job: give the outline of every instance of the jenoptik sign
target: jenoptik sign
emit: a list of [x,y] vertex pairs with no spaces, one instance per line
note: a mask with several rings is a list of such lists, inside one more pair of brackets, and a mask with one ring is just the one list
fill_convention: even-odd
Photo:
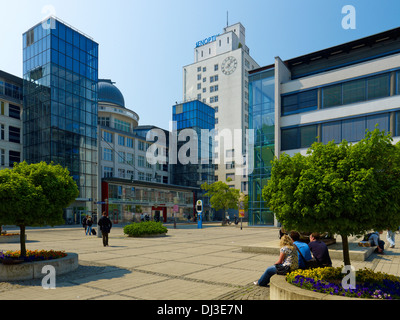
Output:
[[212,42],[216,41],[216,39],[220,34],[216,35],[215,35],[207,38],[201,41],[196,42],[196,48],[207,44]]

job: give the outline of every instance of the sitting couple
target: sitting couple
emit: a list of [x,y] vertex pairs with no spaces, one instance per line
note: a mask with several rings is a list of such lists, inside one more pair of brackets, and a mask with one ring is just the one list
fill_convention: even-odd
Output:
[[332,264],[326,244],[320,240],[320,237],[318,233],[314,233],[310,235],[310,242],[308,245],[304,242],[300,242],[300,234],[296,231],[291,231],[288,235],[284,235],[281,237],[280,248],[280,255],[278,260],[275,264],[267,269],[258,281],[254,282],[255,285],[264,286],[268,286],[269,283],[272,276],[278,273],[278,268],[286,269],[288,273],[299,268],[304,269],[306,268],[306,263],[304,259],[307,261],[312,259],[311,253],[312,251],[314,257],[321,266],[331,266]]

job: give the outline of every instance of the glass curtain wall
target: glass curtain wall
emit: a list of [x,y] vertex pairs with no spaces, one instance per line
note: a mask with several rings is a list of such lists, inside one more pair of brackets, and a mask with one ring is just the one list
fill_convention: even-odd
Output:
[[[177,164],[173,165],[173,184],[178,185],[200,188],[203,183],[211,184],[215,182],[215,166],[213,163],[213,136],[215,125],[215,109],[197,100],[188,102],[173,106],[173,121],[176,122],[178,136],[181,131],[185,129],[193,129],[197,137],[198,157],[198,163],[192,164],[193,163],[183,164],[177,158]],[[203,196],[204,192],[199,190],[196,195],[197,199],[203,200],[203,205],[205,209],[205,216],[209,216],[211,210],[208,198]],[[202,130],[207,130],[209,133],[208,141],[204,144],[202,142]],[[177,147],[178,152],[188,142],[178,142]]]
[[23,35],[24,108],[24,158],[29,164],[44,161],[48,163],[53,162],[68,168],[79,188],[80,192],[79,198],[86,202],[83,206],[88,207],[91,200],[96,198],[97,176],[97,93],[98,71],[98,44],[80,32],[52,17],[47,23],[38,25],[32,28]]
[[249,225],[274,225],[274,215],[266,206],[262,198],[262,190],[271,176],[271,162],[274,158],[275,154],[275,83],[274,70],[268,70],[249,76],[249,90],[250,94],[249,107],[249,128],[254,130],[255,139],[254,152],[254,159],[250,160],[254,162],[254,171],[249,177],[249,210],[248,214],[249,220]]

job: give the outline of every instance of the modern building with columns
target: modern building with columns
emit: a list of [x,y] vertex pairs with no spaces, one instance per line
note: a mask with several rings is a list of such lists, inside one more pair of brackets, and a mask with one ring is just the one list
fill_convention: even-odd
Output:
[[249,178],[249,225],[278,225],[273,213],[269,211],[262,199],[262,190],[270,177],[272,159],[284,153],[291,155],[298,153],[304,154],[315,141],[326,143],[333,140],[339,143],[344,140],[354,143],[364,138],[367,129],[374,130],[377,124],[380,129],[391,133],[395,143],[400,140],[400,27],[384,32],[284,61],[278,56],[273,64],[249,72],[250,112],[250,128],[255,130],[254,172]]

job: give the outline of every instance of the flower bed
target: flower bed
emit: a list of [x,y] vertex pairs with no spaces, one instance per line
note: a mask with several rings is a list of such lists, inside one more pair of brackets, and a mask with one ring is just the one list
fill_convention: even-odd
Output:
[[396,299],[400,299],[400,278],[395,276],[380,272],[375,272],[366,268],[356,272],[356,289],[344,289],[341,283],[344,276],[342,273],[342,268],[336,268],[328,267],[326,268],[320,268],[309,270],[297,270],[291,273],[286,276],[286,281],[298,287],[315,292],[352,298],[375,299],[385,299],[389,300]]
[[[27,250],[26,257],[23,258],[24,262],[28,262],[44,261],[57,259],[66,257],[68,255],[63,251],[56,251],[52,250],[48,251],[42,250],[34,250],[36,251]],[[18,260],[22,260],[20,256],[21,256],[21,252],[19,251],[7,251],[5,252],[0,252],[0,261]]]

